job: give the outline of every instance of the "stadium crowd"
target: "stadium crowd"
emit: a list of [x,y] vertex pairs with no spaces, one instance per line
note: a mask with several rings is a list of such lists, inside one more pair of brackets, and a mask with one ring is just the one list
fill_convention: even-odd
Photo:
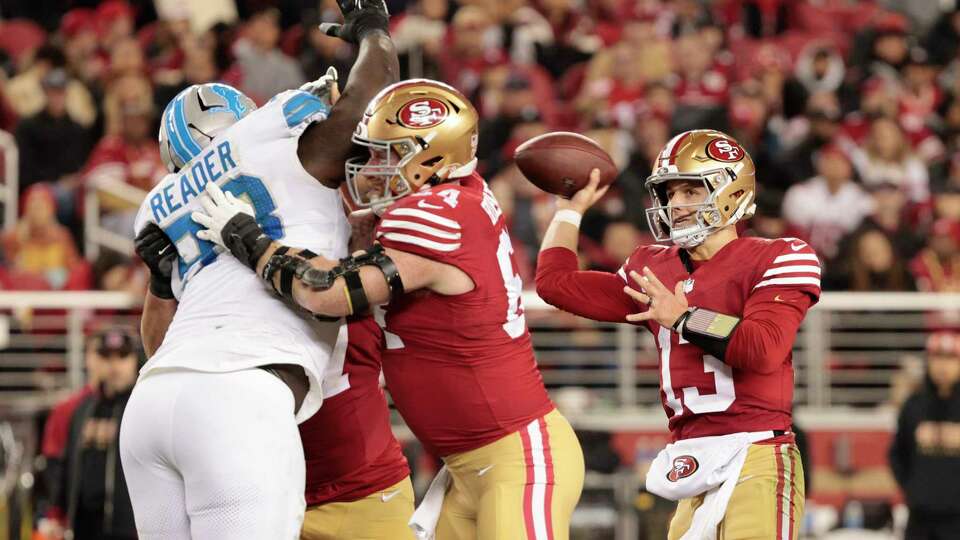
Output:
[[[531,286],[537,244],[551,214],[551,200],[525,180],[510,160],[518,144],[537,134],[560,129],[581,131],[601,142],[623,172],[614,189],[584,221],[583,266],[615,270],[637,243],[649,241],[644,211],[648,197],[643,186],[653,155],[674,133],[699,126],[725,130],[744,144],[758,165],[759,209],[746,234],[807,239],[823,257],[825,289],[960,291],[960,11],[944,7],[951,2],[788,0],[390,0],[391,32],[402,54],[403,76],[424,76],[450,82],[474,100],[482,114],[479,150],[482,170],[509,216],[526,286]],[[0,128],[14,134],[19,151],[20,220],[1,237],[0,286],[7,289],[95,289],[143,291],[146,273],[131,255],[104,248],[85,254],[85,226],[131,238],[136,199],[165,175],[156,143],[157,120],[167,101],[190,84],[218,80],[233,84],[261,103],[280,91],[319,77],[332,64],[346,80],[354,52],[350,45],[319,33],[317,23],[338,17],[335,2],[238,0],[239,19],[198,31],[186,3],[158,11],[152,1],[83,0],[5,1],[0,28]],[[85,210],[85,198],[98,193],[98,216]]]

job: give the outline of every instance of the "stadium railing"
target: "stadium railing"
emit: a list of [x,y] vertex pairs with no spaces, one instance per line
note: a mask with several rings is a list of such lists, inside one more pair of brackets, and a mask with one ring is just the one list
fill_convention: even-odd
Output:
[[8,132],[0,130],[0,157],[2,180],[2,187],[0,187],[0,201],[3,205],[3,226],[6,231],[12,228],[17,221],[19,213],[19,153],[15,138]]
[[[853,434],[893,430],[897,411],[891,406],[898,378],[905,374],[922,375],[922,360],[926,331],[932,327],[960,324],[960,294],[884,293],[825,293],[820,303],[807,314],[795,347],[797,424],[806,429]],[[648,331],[630,325],[596,323],[562,313],[544,303],[532,291],[524,294],[524,308],[545,383],[577,429],[610,432],[663,433],[667,425],[659,400],[659,383],[656,348]],[[0,426],[8,422],[19,438],[20,489],[26,489],[34,461],[37,418],[62,397],[83,384],[84,337],[106,323],[138,328],[140,299],[118,292],[0,292]],[[632,509],[640,478],[631,468],[612,475],[588,474],[587,488],[613,492],[617,510],[613,518],[618,538],[636,537],[637,515]],[[579,514],[583,520],[598,526],[611,519],[609,512],[597,507]]]
[[[103,211],[106,201],[113,207],[128,207],[127,212],[135,212],[147,194],[146,191],[130,185],[108,174],[92,174],[86,178],[84,204],[84,248],[87,259],[93,261],[98,257],[101,248],[107,248],[127,256],[133,256],[134,247],[132,230],[125,234],[120,234],[103,226]],[[100,170],[107,169],[103,166]]]

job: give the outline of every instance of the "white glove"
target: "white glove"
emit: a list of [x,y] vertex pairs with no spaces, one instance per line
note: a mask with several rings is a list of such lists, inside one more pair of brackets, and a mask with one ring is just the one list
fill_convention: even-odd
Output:
[[248,203],[237,198],[231,192],[224,193],[220,187],[214,182],[209,182],[206,186],[204,192],[200,195],[199,200],[204,210],[203,212],[196,211],[191,214],[191,219],[205,228],[197,233],[198,238],[212,242],[222,248],[226,249],[222,236],[222,229],[236,214],[243,213],[255,218],[254,208]]
[[338,73],[335,67],[331,66],[326,72],[326,74],[314,81],[306,83],[299,88],[299,90],[312,94],[322,101],[326,105],[332,108],[339,98],[338,77]]

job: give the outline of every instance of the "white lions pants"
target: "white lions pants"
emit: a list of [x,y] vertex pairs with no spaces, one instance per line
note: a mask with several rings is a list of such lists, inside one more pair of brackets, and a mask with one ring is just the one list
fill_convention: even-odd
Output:
[[257,368],[225,373],[209,373],[183,370],[155,371],[140,379],[134,389],[122,419],[120,445],[122,463],[133,507],[140,540],[290,540],[298,538],[304,514],[305,461],[295,418],[293,394],[278,377]]

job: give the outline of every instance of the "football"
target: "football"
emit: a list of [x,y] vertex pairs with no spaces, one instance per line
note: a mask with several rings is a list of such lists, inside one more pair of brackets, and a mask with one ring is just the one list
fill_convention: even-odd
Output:
[[601,187],[612,183],[618,175],[618,171],[610,156],[593,140],[580,134],[569,132],[552,132],[535,137],[521,144],[515,151],[514,158],[519,169],[530,181],[544,191],[568,198],[588,184],[590,171],[595,168],[600,169]]

